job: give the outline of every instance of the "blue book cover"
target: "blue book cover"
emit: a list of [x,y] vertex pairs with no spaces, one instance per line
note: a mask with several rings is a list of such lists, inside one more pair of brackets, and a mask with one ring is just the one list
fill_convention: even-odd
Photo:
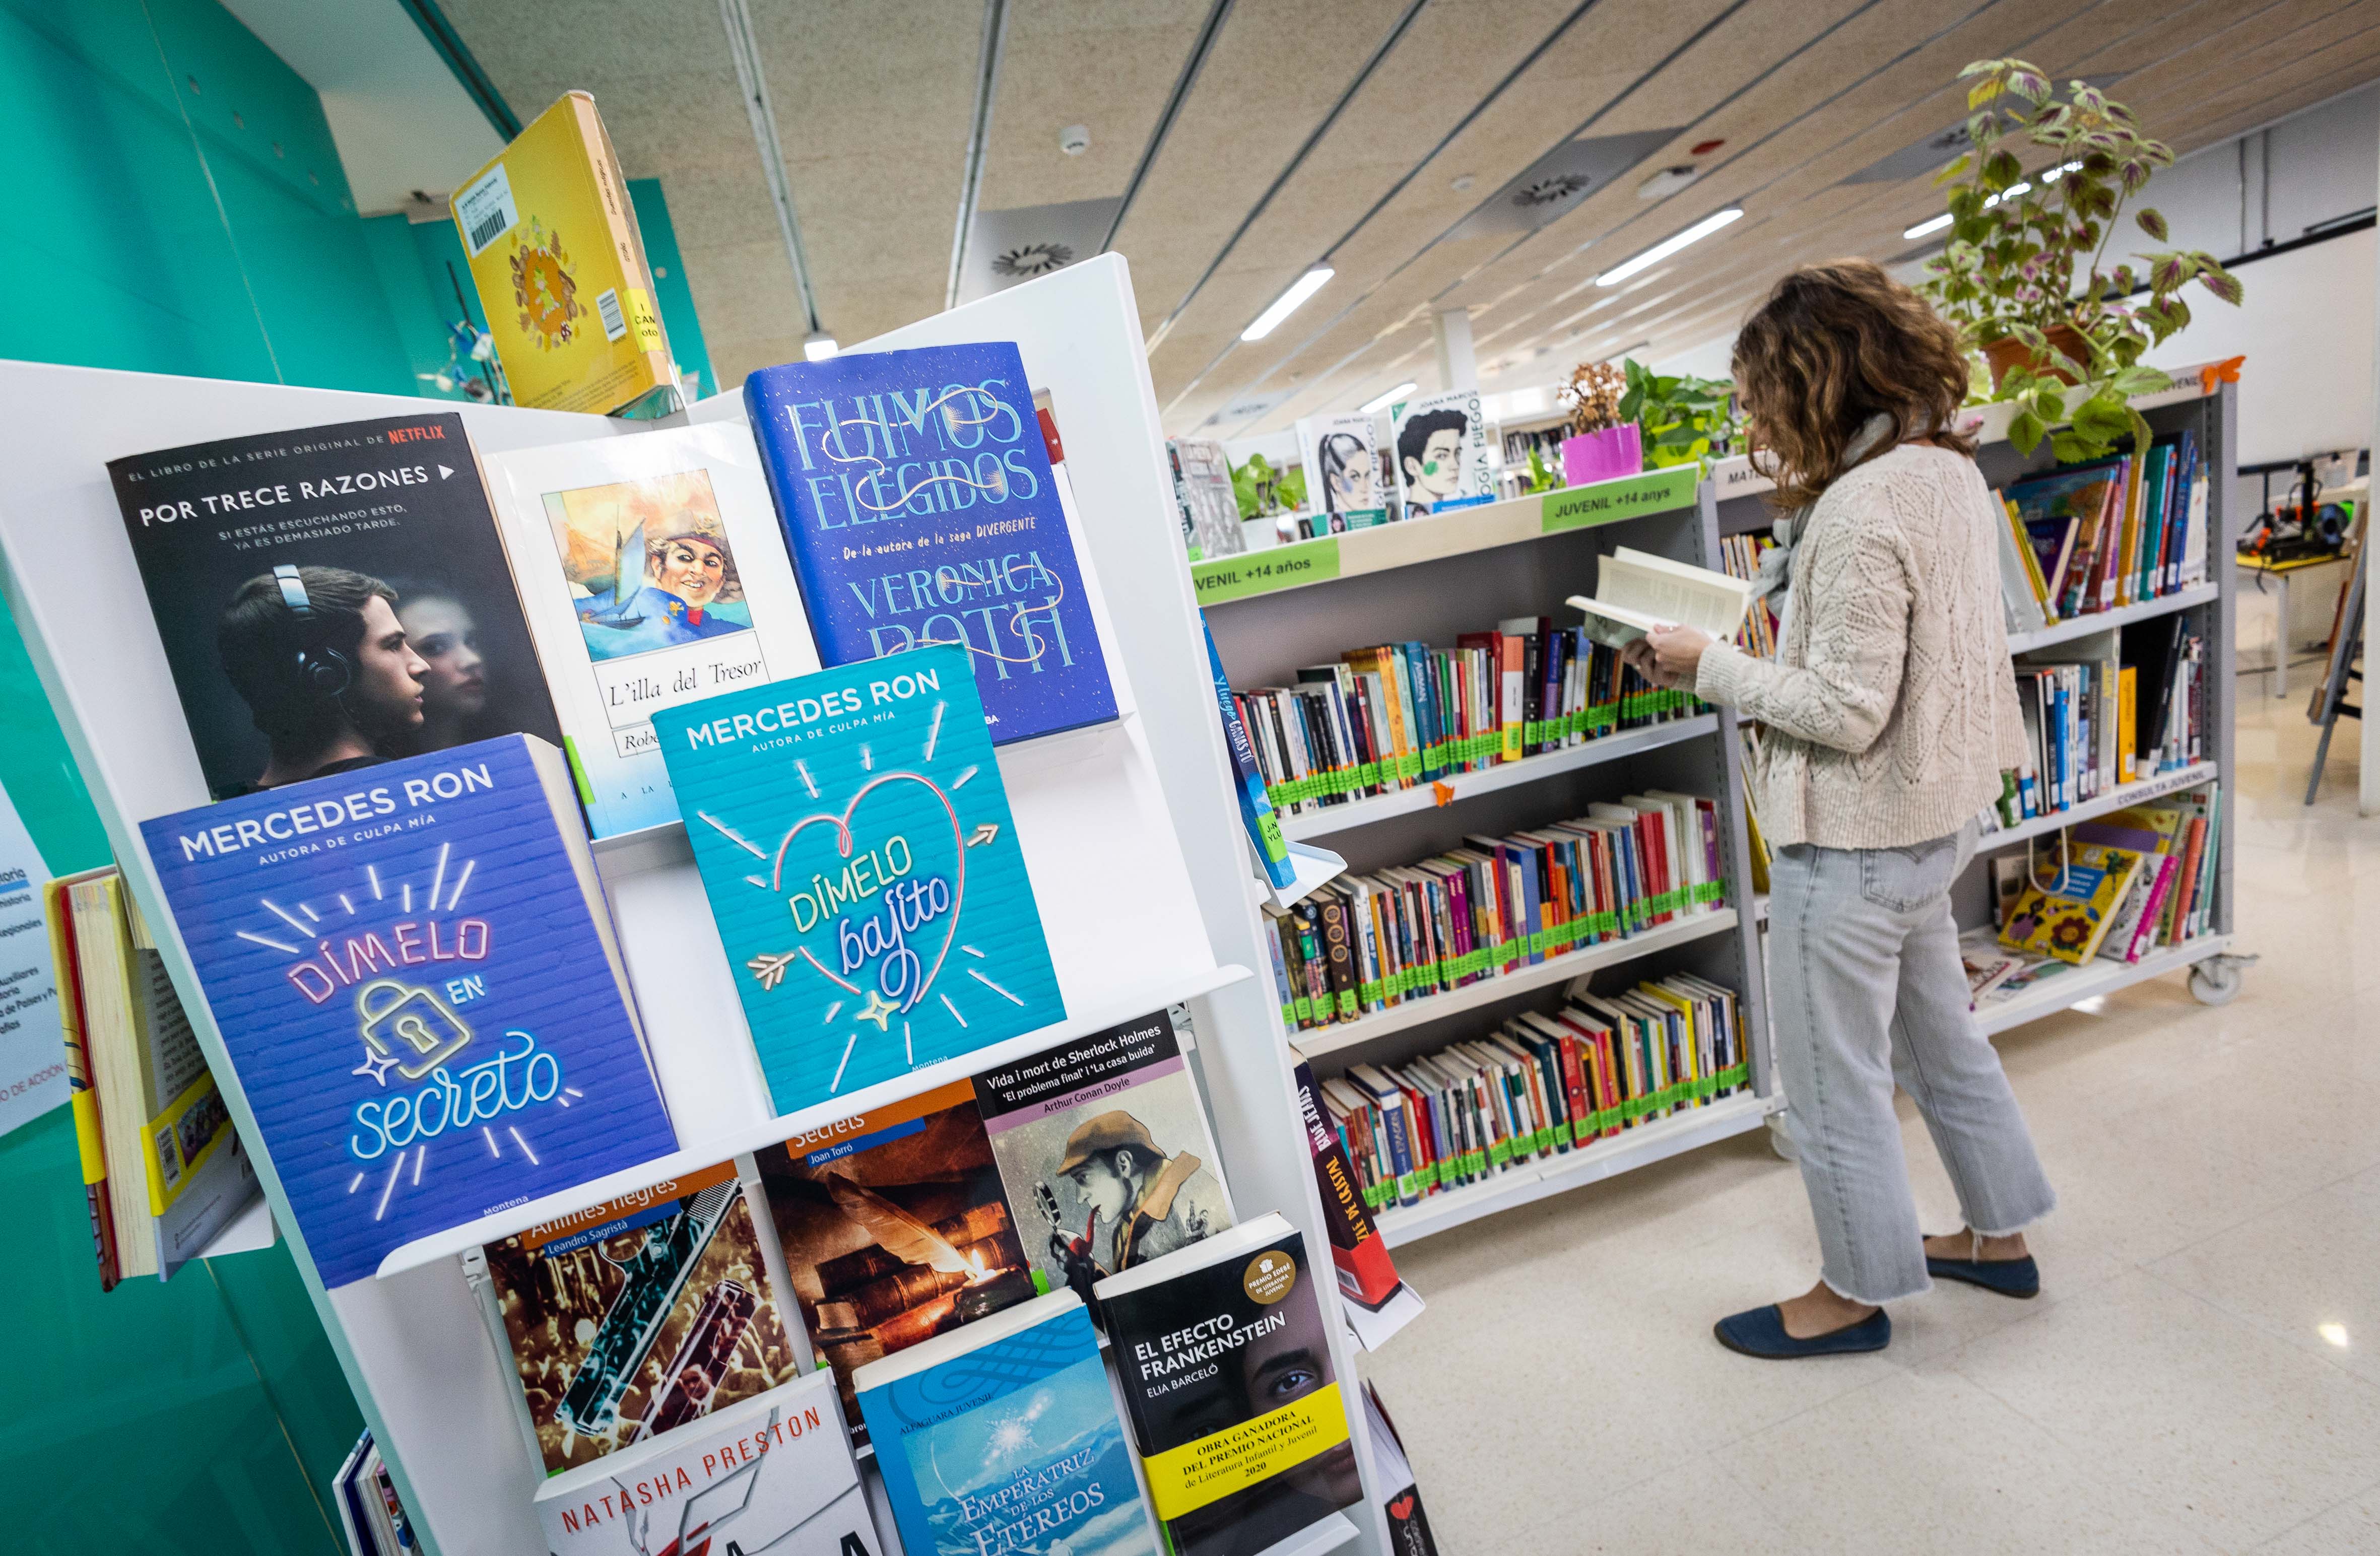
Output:
[[385,1255],[404,1243],[674,1151],[677,1145],[612,946],[566,768],[557,749],[525,735],[510,735],[255,794],[143,823],[145,841],[228,1053],[325,1286],[372,1276]]
[[1233,766],[1235,794],[1244,827],[1272,886],[1284,889],[1294,882],[1295,869],[1259,772],[1215,641],[1202,616],[1201,626],[1226,742]]
[[653,715],[670,776],[777,1112],[789,1112],[1062,1020],[1066,1013],[965,650],[937,645],[666,709]]
[[1083,1556],[1156,1556],[1159,1550],[1134,1471],[1132,1456],[1087,1310],[1073,1293],[1059,1290],[857,1370],[859,1404],[908,1556],[971,1556],[1069,1550]]
[[746,378],[746,397],[822,663],[842,666],[928,644],[955,644],[969,654],[994,745],[1113,719],[1117,709],[1045,437],[1015,345],[991,342],[845,356],[761,369]]

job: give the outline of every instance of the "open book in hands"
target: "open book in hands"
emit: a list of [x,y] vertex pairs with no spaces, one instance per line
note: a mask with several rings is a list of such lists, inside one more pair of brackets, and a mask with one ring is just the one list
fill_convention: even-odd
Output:
[[1753,585],[1747,580],[1623,547],[1601,558],[1596,597],[1570,596],[1566,603],[1585,613],[1585,630],[1593,640],[1619,649],[1644,637],[1651,627],[1666,625],[1693,626],[1721,641],[1733,639],[1752,595]]

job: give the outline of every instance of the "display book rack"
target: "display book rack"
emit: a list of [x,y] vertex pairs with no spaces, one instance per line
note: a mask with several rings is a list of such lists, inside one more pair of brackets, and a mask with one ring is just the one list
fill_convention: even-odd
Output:
[[[2239,960],[2231,954],[2235,906],[2232,890],[2237,814],[2234,748],[2236,591],[2229,471],[2236,452],[2236,387],[2219,383],[2210,394],[2194,370],[2183,370],[2170,389],[2132,400],[2156,435],[2190,431],[2212,475],[2208,484],[2207,581],[2174,593],[2010,636],[2011,656],[2022,658],[2044,650],[2080,650],[2107,646],[2135,623],[2187,611],[2196,619],[2208,640],[2204,760],[2186,768],[2122,784],[2068,808],[1981,835],[1974,862],[1952,889],[1954,916],[1963,930],[1989,922],[1993,914],[1988,860],[1993,855],[2055,838],[2062,828],[2214,780],[2222,784],[2210,931],[2197,940],[2151,952],[2136,964],[2100,959],[2046,979],[2009,1000],[1985,1005],[1977,1019],[1987,1034],[2003,1031],[2148,979],[2187,968],[2192,994],[2206,1003],[2226,1003],[2240,988]],[[1742,456],[1713,466],[1711,486],[1719,533],[1730,535],[1767,529],[1774,517],[1764,497],[1771,486]],[[2010,406],[1984,407],[1971,429],[1980,440],[1976,459],[1986,481],[1995,488],[2056,463],[2046,439],[2026,456],[2005,438]]]
[[[1734,713],[1720,708],[1447,780],[1281,819],[1290,839],[1326,839],[1357,873],[1456,847],[1466,833],[1498,833],[1584,814],[1590,802],[1658,787],[1713,797],[1723,818],[1729,893],[1720,910],[1511,969],[1504,976],[1301,1035],[1284,1026],[1281,1038],[1326,1078],[1359,1063],[1394,1063],[1489,1030],[1520,1009],[1556,1009],[1570,988],[1606,991],[1682,970],[1738,990],[1751,1052],[1752,1088],[1378,1216],[1391,1246],[1760,1126],[1779,1105],[1769,1059],[1761,964],[1751,909],[1739,739]],[[1690,465],[1191,565],[1192,576],[1228,675],[1235,687],[1291,684],[1298,667],[1334,661],[1346,649],[1410,638],[1439,645],[1515,616],[1544,616],[1569,626],[1580,618],[1564,598],[1594,590],[1597,557],[1621,544],[1716,570],[1720,566],[1711,489]],[[1271,953],[1260,944],[1232,952],[1261,969]]]
[[[136,570],[104,468],[109,457],[244,433],[434,408],[460,412],[481,451],[636,433],[630,425],[592,416],[21,363],[0,363],[0,411],[20,436],[0,517],[6,593],[140,907],[162,930],[161,949],[346,1378],[431,1556],[513,1556],[544,1548],[530,1501],[541,1477],[516,1426],[505,1377],[455,1255],[485,1241],[1178,1001],[1189,1003],[1198,1041],[1194,1054],[1233,1202],[1244,1216],[1277,1208],[1302,1231],[1320,1270],[1330,1256],[1288,1054],[1278,1039],[1269,995],[1246,970],[1264,966],[1231,778],[1191,591],[1184,576],[1158,413],[1124,261],[1107,255],[902,330],[859,349],[1013,339],[1064,429],[1087,585],[1118,605],[1100,621],[1123,716],[1111,723],[1002,748],[999,759],[1067,1009],[1066,1022],[797,1113],[773,1118],[681,827],[607,841],[598,857],[681,1151],[395,1249],[376,1278],[323,1289],[140,843],[139,822],[206,802],[206,792]],[[1330,1279],[1317,1280],[1365,1482],[1365,1501],[1291,1538],[1300,1556],[1342,1547],[1386,1556],[1384,1491],[1374,1486],[1348,1333]],[[696,407],[697,420],[740,414],[732,395]],[[879,1501],[879,1530],[892,1550],[898,1535]]]

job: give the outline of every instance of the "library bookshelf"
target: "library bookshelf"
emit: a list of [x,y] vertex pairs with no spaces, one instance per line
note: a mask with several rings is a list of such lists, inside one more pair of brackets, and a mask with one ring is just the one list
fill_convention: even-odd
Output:
[[[1069,1018],[959,1063],[777,1118],[769,1103],[682,828],[607,841],[598,860],[681,1149],[639,1167],[421,1239],[389,1253],[377,1277],[324,1289],[141,845],[140,821],[204,803],[207,794],[134,565],[104,468],[118,455],[368,417],[459,410],[479,451],[637,434],[638,425],[582,415],[21,363],[0,363],[0,411],[20,433],[0,517],[6,593],[135,897],[150,922],[330,1341],[430,1556],[505,1556],[543,1548],[530,1499],[541,1477],[515,1422],[505,1378],[455,1255],[459,1249],[820,1124],[1174,1002],[1186,1002],[1196,1028],[1194,1061],[1235,1207],[1244,1217],[1280,1209],[1326,1266],[1328,1240],[1291,1070],[1268,986],[1246,860],[1190,580],[1183,569],[1168,468],[1127,269],[1111,254],[908,327],[858,350],[1012,339],[1063,428],[1087,590],[1114,604],[1098,614],[1122,717],[1108,724],[1002,748],[998,755]],[[1350,1337],[1330,1281],[1317,1282],[1366,1486],[1363,1502],[1290,1538],[1297,1556],[1341,1548],[1387,1556],[1383,1490],[1373,1485]],[[697,421],[741,415],[735,395],[696,406]]]
[[[2210,394],[2194,370],[2182,371],[2173,388],[2133,400],[2155,433],[2191,432],[2209,469],[2207,581],[2166,595],[2009,635],[2012,657],[2065,645],[2116,639],[2138,624],[2186,612],[2207,640],[2203,760],[2118,786],[2064,809],[1982,834],[1975,862],[1953,887],[1953,911],[1962,930],[1992,921],[1989,857],[2054,837],[2064,828],[2147,800],[2215,783],[2221,785],[2210,932],[2184,944],[2158,949],[2134,964],[2100,960],[2048,979],[2006,1002],[1987,1003],[1977,1017],[1987,1034],[2003,1031],[2119,989],[2180,971],[2188,973],[2192,994],[2209,1003],[2224,1003],[2238,990],[2238,962],[2233,955],[2233,871],[2237,816],[2234,660],[2237,577],[2229,471],[2236,460],[2237,386],[2219,383]],[[1718,528],[1724,536],[1767,530],[1774,517],[1762,496],[1770,487],[1741,457],[1718,464],[1711,472]],[[2007,407],[1986,407],[1979,419],[1977,462],[1994,488],[2055,464],[2046,439],[2028,456],[2006,441]]]
[[[1769,1058],[1759,945],[1753,915],[1737,723],[1730,710],[1717,709],[1415,788],[1283,817],[1283,833],[1296,840],[1323,840],[1358,873],[1444,851],[1470,833],[1500,833],[1584,814],[1589,803],[1658,787],[1717,800],[1723,824],[1728,894],[1713,910],[1344,1023],[1301,1032],[1281,1027],[1281,1038],[1325,1079],[1360,1063],[1395,1063],[1493,1029],[1516,1011],[1557,1009],[1571,990],[1615,991],[1675,971],[1692,972],[1739,991],[1750,1049],[1752,1087],[1565,1154],[1379,1214],[1380,1231],[1395,1245],[1761,1126],[1779,1104]],[[1564,597],[1593,591],[1598,557],[1621,544],[1706,567],[1720,567],[1714,506],[1698,469],[1684,466],[1191,565],[1205,616],[1233,687],[1288,685],[1297,671],[1365,645],[1412,638],[1440,645],[1508,618],[1545,616],[1564,626],[1579,620]],[[1264,969],[1271,953],[1257,943],[1244,965]],[[1299,553],[1313,565],[1280,569],[1282,553]],[[1241,961],[1240,947],[1218,943],[1218,954]]]

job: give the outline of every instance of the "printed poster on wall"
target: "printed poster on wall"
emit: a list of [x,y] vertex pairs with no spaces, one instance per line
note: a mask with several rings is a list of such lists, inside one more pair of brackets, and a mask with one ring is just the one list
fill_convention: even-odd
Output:
[[0,792],[0,1136],[30,1122],[68,1100],[69,1089],[55,978],[42,901],[42,886],[50,875],[12,801]]

